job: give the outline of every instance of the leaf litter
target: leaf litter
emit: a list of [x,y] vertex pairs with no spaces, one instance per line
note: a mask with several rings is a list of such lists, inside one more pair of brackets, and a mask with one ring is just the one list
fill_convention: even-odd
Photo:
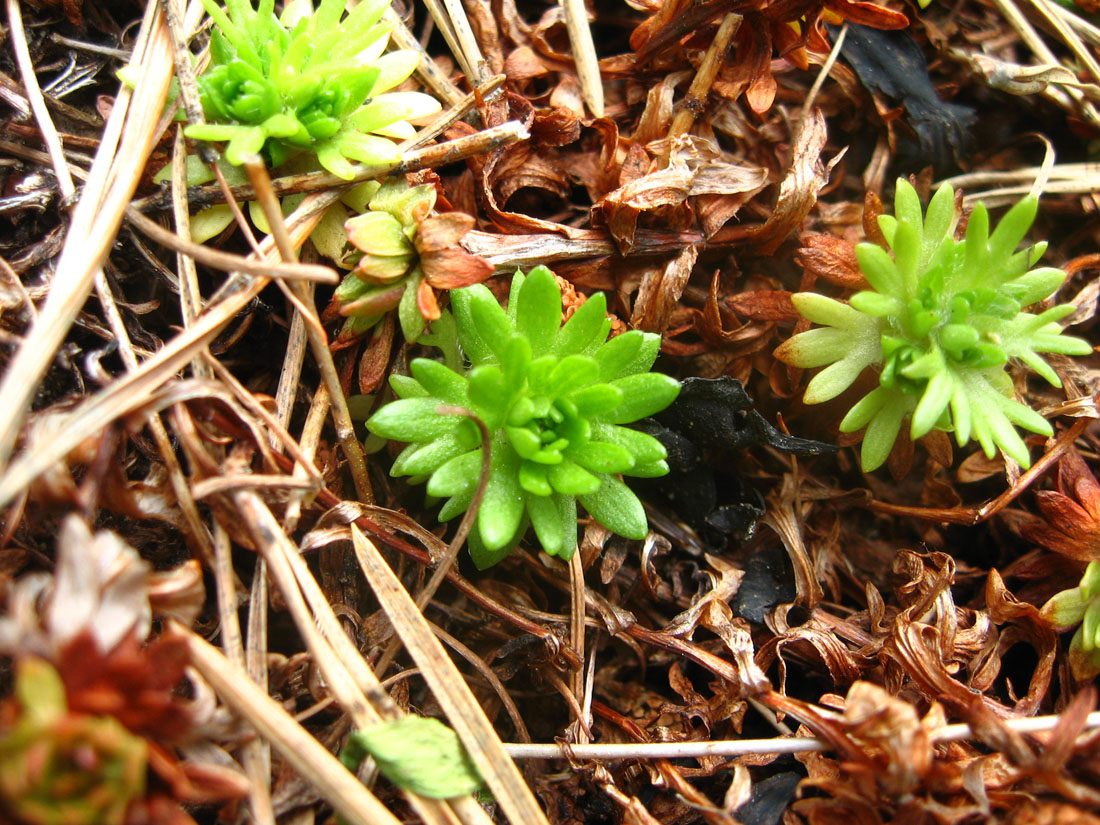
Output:
[[[867,286],[853,252],[860,240],[884,243],[877,219],[903,176],[926,198],[944,177],[962,191],[963,225],[977,193],[992,207],[1014,201],[1048,175],[1033,239],[1048,239],[1047,260],[1071,273],[1057,298],[1077,305],[1071,333],[1092,341],[1096,290],[1096,51],[1100,44],[1091,4],[970,0],[926,7],[898,2],[595,2],[579,22],[577,6],[496,2],[409,4],[394,36],[430,60],[400,91],[430,91],[456,107],[403,151],[416,157],[368,176],[400,175],[435,194],[403,231],[423,270],[407,282],[409,295],[370,295],[364,313],[397,309],[373,328],[345,328],[329,284],[279,290],[298,275],[327,280],[379,241],[365,232],[345,242],[334,180],[275,170],[301,268],[292,260],[236,277],[187,258],[191,232],[180,222],[227,195],[216,186],[190,188],[152,182],[179,151],[163,101],[148,88],[120,89],[115,73],[128,55],[168,82],[168,29],[139,5],[106,7],[70,1],[27,4],[0,53],[0,362],[25,402],[11,395],[0,418],[0,810],[4,819],[37,822],[323,822],[363,814],[427,822],[1092,823],[1100,809],[1095,667],[1084,639],[1096,630],[1088,565],[1100,561],[1095,358],[1052,358],[1062,391],[1012,375],[1017,396],[1049,417],[1055,438],[1028,439],[1034,466],[954,448],[942,432],[898,441],[885,469],[862,475],[851,437],[836,430],[850,402],[874,387],[868,372],[848,391],[851,397],[807,409],[799,399],[810,375],[778,361],[773,351],[796,332],[806,331],[789,295],[812,290],[842,300]],[[613,335],[635,327],[662,336],[659,370],[685,381],[677,403],[641,426],[667,447],[672,474],[635,485],[651,528],[645,541],[621,538],[582,518],[576,569],[543,557],[532,540],[496,568],[478,574],[461,553],[411,629],[399,594],[375,595],[381,580],[351,547],[359,531],[383,556],[413,600],[448,553],[449,533],[416,489],[386,474],[395,452],[378,442],[362,467],[349,467],[348,437],[366,438],[360,422],[383,402],[387,378],[424,353],[449,288],[483,280],[502,299],[514,269],[550,265],[564,290],[567,317],[596,289],[607,293]],[[524,774],[494,770],[497,798],[476,800],[466,782],[449,799],[426,799],[361,769],[357,786],[334,759],[303,760],[294,742],[338,754],[355,728],[448,720],[485,776],[502,743],[560,743],[560,755],[523,764]],[[176,39],[193,55],[209,36],[198,28],[200,6],[166,3]],[[774,745],[741,755],[676,756],[676,746],[747,739]],[[251,253],[243,233],[230,228],[211,240],[212,251],[237,257]],[[355,433],[329,419],[333,387],[352,398]],[[589,745],[643,745],[668,749],[603,759]],[[331,365],[307,350],[307,331],[325,329]],[[107,170],[92,154],[120,139],[125,161]],[[493,729],[453,724],[476,703]],[[71,211],[66,179],[100,212]],[[813,736],[818,749],[791,755],[779,743]],[[15,51],[25,45],[38,83],[27,83]],[[433,625],[454,666],[420,636]],[[227,192],[243,203],[254,196],[236,180]],[[440,687],[457,666],[465,690]],[[1053,155],[1044,173],[1037,128]],[[946,738],[952,724],[969,725],[969,736]]]

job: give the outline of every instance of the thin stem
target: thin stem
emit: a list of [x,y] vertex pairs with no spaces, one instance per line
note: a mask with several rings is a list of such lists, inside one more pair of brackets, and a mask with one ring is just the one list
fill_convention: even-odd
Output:
[[[373,503],[374,499],[362,444],[356,436],[347,402],[325,333],[318,320],[312,294],[301,283],[289,283],[288,287],[305,309],[303,313],[306,333],[330,397],[335,428],[349,465],[358,498],[367,503]],[[273,239],[284,261],[297,264],[297,254],[283,218],[281,208],[265,166],[257,156],[245,162],[245,166],[257,198],[267,218]]]

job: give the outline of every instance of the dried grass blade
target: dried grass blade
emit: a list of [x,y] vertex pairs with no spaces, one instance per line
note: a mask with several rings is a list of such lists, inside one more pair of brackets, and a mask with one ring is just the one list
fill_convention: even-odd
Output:
[[604,93],[598,58],[589,24],[587,11],[584,0],[561,0],[565,15],[568,34],[573,51],[583,98],[594,116],[600,118],[604,116]]
[[[357,728],[366,728],[388,719],[396,719],[404,715],[382,688],[374,674],[344,631],[315,578],[299,554],[297,547],[281,528],[274,516],[255,492],[245,490],[234,497],[236,502],[279,587],[310,652],[340,704]],[[450,825],[456,821],[445,801],[423,798],[406,791],[406,797],[426,825]],[[468,825],[487,825],[486,820],[466,819]]]
[[75,193],[75,186],[67,164],[59,135],[46,107],[45,100],[36,76],[25,34],[19,0],[7,0],[7,7],[11,40],[16,59],[28,98],[31,107],[47,148],[62,195],[67,202]]
[[283,709],[249,678],[245,672],[193,632],[172,621],[167,632],[169,636],[181,639],[186,643],[192,663],[229,707],[253,726],[321,795],[347,822],[359,825],[400,825],[399,820],[352,774],[327,750]]
[[[210,304],[194,323],[132,372],[128,373],[86,400],[75,410],[52,439],[36,451],[20,455],[0,478],[0,507],[10,501],[35,478],[63,457],[92,432],[97,432],[108,423],[145,404],[149,395],[197,356],[211,339],[270,282],[265,277],[245,281],[235,280],[224,287],[219,300]],[[327,206],[337,199],[338,193],[319,193],[305,201],[290,219],[296,242],[303,242]]]
[[[0,415],[0,472],[6,467],[30,401],[54,355],[91,290],[94,274],[102,265],[114,241],[125,208],[144,171],[145,161],[157,136],[154,130],[165,102],[172,70],[172,61],[166,26],[153,3],[149,5],[143,25],[149,37],[138,69],[142,79],[128,107],[123,93],[108,123],[88,181],[74,212],[66,243],[59,260],[46,304],[0,383],[0,396],[5,400]],[[123,137],[116,155],[127,159],[125,164],[115,163],[116,153],[112,132]]]
[[377,549],[353,524],[351,530],[356,556],[367,580],[433,692],[436,698],[507,817],[515,825],[536,825],[548,822],[533,794],[501,742],[461,674],[431,630],[426,620]]

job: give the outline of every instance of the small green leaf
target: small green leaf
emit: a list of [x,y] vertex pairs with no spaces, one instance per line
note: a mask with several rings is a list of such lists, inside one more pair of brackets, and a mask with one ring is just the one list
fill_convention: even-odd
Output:
[[522,488],[529,493],[539,496],[549,496],[554,492],[547,478],[547,466],[530,461],[524,461],[521,465],[518,478]]
[[200,211],[191,217],[190,224],[190,233],[192,241],[196,243],[204,243],[218,235],[234,222],[235,217],[232,208],[227,204],[215,204]]
[[533,387],[534,391],[542,393],[551,398],[556,398],[567,396],[592,384],[599,379],[599,367],[593,359],[582,355],[570,355],[561,359],[553,368],[546,380],[544,385],[540,387]]
[[1081,621],[1091,600],[1084,595],[1078,586],[1058,593],[1053,597],[1042,607],[1040,614],[1044,620],[1053,625],[1056,630],[1063,631],[1069,629]]
[[615,533],[631,539],[644,539],[648,532],[648,526],[643,506],[634,493],[622,482],[610,475],[601,476],[601,486],[595,493],[578,497],[578,501],[583,505],[590,515],[605,527]]
[[635,459],[626,448],[611,443],[596,441],[590,441],[582,446],[565,450],[565,456],[584,469],[599,473],[624,473],[632,469],[635,465]]
[[554,344],[562,320],[562,300],[561,293],[554,276],[545,266],[539,266],[528,272],[525,280],[516,297],[516,314],[515,327],[517,332],[526,337],[530,343],[533,356],[538,357],[548,352]]
[[615,425],[597,424],[593,428],[593,438],[619,446],[627,450],[631,454],[638,465],[660,460],[667,458],[667,452],[663,444],[651,435],[632,429]]
[[481,450],[473,450],[449,459],[431,475],[426,490],[429,495],[440,498],[458,496],[475,489],[479,480],[481,463]]
[[413,377],[395,373],[391,373],[389,379],[389,383],[395,394],[400,398],[425,398],[430,396],[426,389]]
[[426,323],[420,311],[417,299],[420,283],[423,276],[418,267],[407,278],[398,303],[398,318],[403,335],[408,343],[415,344],[425,329]]
[[374,434],[390,439],[402,441],[427,441],[453,431],[462,420],[456,416],[439,415],[436,411],[440,404],[439,398],[410,398],[396,401],[386,405],[371,417],[366,423],[367,428]]
[[1038,210],[1038,200],[1033,196],[1029,195],[1015,204],[1001,220],[989,240],[989,253],[993,262],[1000,262],[1009,258],[1021,242],[1033,223]]
[[390,472],[394,477],[407,476],[421,476],[433,473],[449,460],[471,449],[471,445],[457,431],[426,443],[414,443],[405,448],[392,465]]
[[537,433],[525,427],[506,427],[506,432],[513,447],[522,459],[532,459],[540,450],[542,443]]
[[551,556],[559,555],[562,551],[565,537],[561,515],[554,497],[549,495],[545,496],[528,492],[526,496],[526,508],[537,537],[544,550]]
[[861,449],[861,466],[865,472],[872,472],[885,462],[889,455],[900,431],[903,419],[910,409],[910,401],[891,392],[887,397],[885,402],[868,423]]
[[568,398],[576,407],[578,415],[587,418],[597,418],[617,408],[623,402],[623,393],[621,389],[607,384],[593,384],[570,394]]
[[[906,298],[902,277],[894,261],[885,250],[875,244],[861,243],[856,246],[855,250],[860,269],[866,279],[878,293],[900,300]],[[818,321],[814,318],[809,319],[819,323],[830,323],[826,321]],[[806,312],[799,307],[799,311],[807,318]]]
[[554,490],[561,494],[577,496],[595,493],[601,486],[601,479],[571,461],[566,460],[549,466],[547,470],[547,477]]
[[601,417],[607,423],[618,424],[629,423],[654,414],[666,408],[678,396],[680,389],[680,383],[671,377],[656,373],[643,373],[614,380],[611,385],[622,392],[624,400],[622,404],[613,411]]
[[436,397],[449,404],[457,406],[465,406],[467,402],[467,383],[465,378],[441,363],[430,359],[418,358],[410,362],[409,368],[413,376],[428,392],[431,396]]
[[879,318],[900,314],[902,307],[898,300],[890,296],[870,291],[865,291],[854,294],[850,299],[851,306],[864,314]]
[[412,254],[415,250],[406,236],[400,223],[391,214],[384,212],[367,212],[347,220],[345,226],[350,242],[363,252],[378,256],[404,256]]
[[478,516],[478,525],[480,537],[488,551],[500,550],[509,545],[517,533],[524,512],[525,494],[518,481],[520,458],[500,433],[495,437],[492,449],[492,461],[490,477]]
[[497,360],[508,345],[515,332],[513,324],[490,291],[482,285],[476,285],[468,288],[468,321],[464,324],[464,318],[458,315],[459,331],[464,347],[471,358],[475,358],[466,343],[466,338],[476,336],[483,344],[484,350],[479,347],[474,348],[481,350],[480,357],[475,359],[475,363],[493,356]]
[[638,464],[628,471],[624,471],[624,475],[643,478],[652,478],[664,476],[669,473],[670,469],[667,461],[661,460]]
[[595,358],[600,367],[600,381],[607,381],[647,371],[651,368],[659,352],[661,339],[658,335],[632,330],[611,339],[596,351]]
[[372,756],[383,775],[397,787],[432,799],[449,799],[473,793],[481,786],[482,780],[454,731],[436,719],[409,715],[397,720],[385,722],[350,734],[348,749],[353,753],[363,753]]
[[579,354],[590,355],[606,340],[610,327],[610,320],[606,318],[606,299],[603,292],[593,294],[583,303],[557,333],[551,351],[557,355]]

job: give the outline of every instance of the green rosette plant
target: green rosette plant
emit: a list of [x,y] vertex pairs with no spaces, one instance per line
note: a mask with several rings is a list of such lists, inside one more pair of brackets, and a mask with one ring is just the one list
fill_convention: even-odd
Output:
[[1011,359],[1023,363],[1058,388],[1060,378],[1039,353],[1087,355],[1092,347],[1082,339],[1064,335],[1059,321],[1075,311],[1072,305],[1058,305],[1034,314],[1023,309],[1051,296],[1067,277],[1059,268],[1033,267],[1048,246],[1044,242],[1016,251],[1037,214],[1037,198],[1027,197],[1011,208],[991,234],[988,210],[981,203],[971,212],[963,239],[955,240],[957,217],[953,188],[941,185],[923,215],[917,192],[907,181],[897,181],[894,216],[879,216],[879,225],[893,256],[877,244],[863,243],[855,247],[859,265],[871,289],[854,294],[848,304],[813,293],[798,293],[791,297],[800,314],[820,327],[796,335],[779,347],[775,355],[790,365],[806,368],[826,367],[808,383],[804,398],[807,404],[823,403],[840,395],[869,367],[878,371],[878,385],[855,404],[839,425],[842,432],[854,432],[866,427],[861,452],[863,470],[872,471],[885,462],[907,416],[911,438],[917,439],[934,429],[952,432],[961,447],[974,437],[990,459],[998,448],[1025,468],[1031,458],[1016,426],[1050,437],[1053,428],[1042,416],[1016,399],[1006,364]]
[[436,188],[429,183],[411,187],[402,176],[379,183],[369,182],[363,186],[373,187],[366,211],[346,221],[344,228],[354,254],[341,256],[336,263],[353,267],[334,292],[340,315],[347,317],[341,336],[352,336],[368,330],[389,310],[396,308],[406,341],[415,342],[424,330],[426,321],[434,321],[442,315],[433,290],[451,290],[479,283],[492,275],[493,267],[483,259],[465,251],[458,243],[475,225],[474,217],[460,212],[431,215],[436,202]]
[[1061,592],[1052,597],[1040,610],[1041,617],[1059,631],[1067,631],[1078,625],[1069,647],[1069,661],[1074,674],[1082,681],[1092,679],[1100,672],[1100,562],[1092,561],[1087,566],[1078,586]]
[[326,170],[346,180],[354,176],[353,160],[371,164],[395,161],[399,155],[392,139],[409,138],[415,132],[408,121],[439,111],[440,103],[430,96],[419,92],[389,92],[412,74],[420,57],[410,49],[383,54],[393,25],[380,21],[391,0],[365,0],[344,17],[344,0],[321,0],[315,12],[292,23],[286,11],[281,19],[274,14],[274,0],[261,0],[257,9],[247,0],[226,0],[226,12],[213,0],[201,0],[216,25],[211,34],[209,67],[198,79],[201,100],[208,123],[188,126],[186,136],[207,141],[227,141],[226,159],[239,166],[247,155],[262,152],[271,166],[278,166],[300,151],[311,151]]
[[429,496],[446,499],[438,517],[445,522],[467,510],[478,486],[481,461],[481,431],[471,418],[447,413],[447,408],[463,407],[481,419],[490,435],[491,471],[469,543],[474,562],[482,570],[500,561],[519,543],[529,523],[546,553],[568,560],[577,548],[577,503],[609,530],[628,538],[643,539],[649,530],[642,503],[617,475],[652,477],[667,474],[666,451],[657,439],[623,426],[664,409],[679,394],[679,381],[650,371],[661,343],[658,335],[632,330],[607,341],[610,328],[603,293],[592,295],[563,326],[561,290],[552,272],[541,266],[512,280],[507,311],[482,284],[450,292],[454,317],[446,312],[436,324],[431,337],[444,351],[446,363],[420,357],[410,363],[411,376],[391,376],[391,386],[399,399],[386,405],[367,421],[367,428],[377,436],[409,443],[392,464],[391,474],[426,483]]

